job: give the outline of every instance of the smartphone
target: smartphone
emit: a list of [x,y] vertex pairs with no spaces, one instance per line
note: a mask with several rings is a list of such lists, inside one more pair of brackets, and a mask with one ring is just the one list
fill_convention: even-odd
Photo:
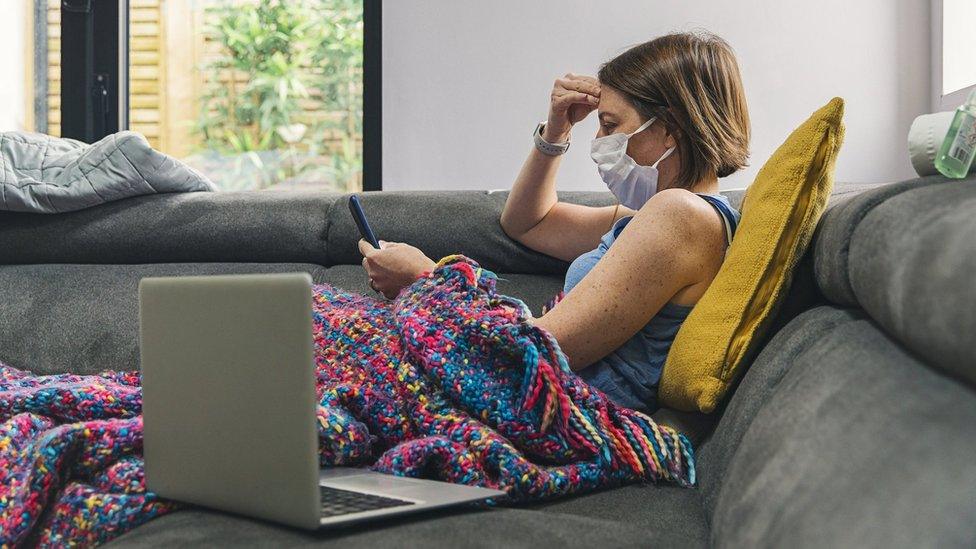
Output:
[[362,208],[359,200],[356,195],[349,196],[349,208],[362,238],[371,244],[374,248],[379,249],[380,245],[369,225]]

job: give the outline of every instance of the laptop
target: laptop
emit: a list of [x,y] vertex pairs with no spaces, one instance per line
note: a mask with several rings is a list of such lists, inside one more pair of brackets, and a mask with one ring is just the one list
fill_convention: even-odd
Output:
[[145,479],[148,489],[166,498],[309,529],[317,529],[473,502],[503,495],[502,491],[380,474],[359,468],[333,467],[319,469],[312,326],[311,277],[306,273],[145,278],[139,284],[140,344],[143,393]]

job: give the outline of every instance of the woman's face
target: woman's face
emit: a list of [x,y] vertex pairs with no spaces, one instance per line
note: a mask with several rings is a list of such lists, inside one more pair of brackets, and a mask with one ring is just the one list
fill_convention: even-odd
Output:
[[[605,85],[601,85],[600,98],[598,106],[599,128],[596,138],[618,133],[630,133],[638,129],[647,120],[642,118],[629,99],[620,92]],[[666,133],[664,125],[661,121],[656,120],[652,125],[631,137],[628,143],[627,154],[639,165],[650,166],[663,156],[668,149],[676,145],[675,139]],[[676,174],[679,164],[678,157],[680,151],[676,151],[658,165],[659,172],[658,189],[667,188]]]

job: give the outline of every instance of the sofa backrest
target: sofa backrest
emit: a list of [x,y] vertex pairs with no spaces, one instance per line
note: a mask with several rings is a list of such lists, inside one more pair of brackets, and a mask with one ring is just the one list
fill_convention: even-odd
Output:
[[160,194],[127,199],[70,213],[54,214],[0,213],[0,264],[80,263],[87,264],[117,264],[187,262],[299,262],[327,264],[326,238],[328,214],[339,195],[335,193],[254,191],[250,192],[205,192]]
[[[411,191],[368,193],[362,195],[361,203],[373,229],[380,239],[415,244],[431,257],[436,259],[451,254],[462,254],[476,260],[484,267],[499,273],[526,273],[562,276],[569,265],[565,262],[531,250],[509,238],[498,224],[508,191]],[[359,235],[346,206],[346,197],[341,197],[329,215],[328,247],[331,264],[357,264],[362,260],[357,245]],[[604,206],[616,203],[609,192],[560,192],[560,200],[595,206]]]
[[837,222],[828,224],[829,229],[817,243],[816,279],[826,295],[839,304],[861,307],[883,328],[905,346],[945,372],[976,384],[976,337],[964,337],[968,334],[976,335],[976,189],[974,178],[948,182],[943,177],[928,177],[899,183],[861,199],[848,202],[834,212]]
[[846,198],[833,199],[816,232],[809,266],[826,303],[801,312],[774,335],[758,355],[730,399],[714,432],[699,447],[700,486],[715,546],[972,546],[976,541],[976,467],[971,456],[976,455],[976,346],[972,335],[976,329],[976,288],[971,275],[976,266],[976,178],[962,181],[928,178],[886,185]]
[[[57,263],[114,264],[212,262],[300,262],[324,265],[358,265],[362,259],[356,244],[360,237],[347,207],[347,194],[327,192],[256,191],[250,192],[162,194],[129,199],[64,214],[32,214],[0,212],[0,265]],[[530,250],[506,237],[498,222],[508,193],[504,191],[431,191],[427,192],[373,192],[361,194],[363,207],[376,234],[384,240],[409,242],[420,247],[433,258],[461,252],[500,273],[563,274],[567,263]],[[590,205],[614,204],[609,192],[559,192],[560,199]]]

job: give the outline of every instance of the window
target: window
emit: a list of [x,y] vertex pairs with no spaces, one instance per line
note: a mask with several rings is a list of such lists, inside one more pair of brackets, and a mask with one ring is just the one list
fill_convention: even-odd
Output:
[[973,21],[976,21],[976,3],[971,0],[932,0],[933,43],[933,81],[934,109],[939,110],[951,110],[964,102],[969,92],[976,84],[976,34],[972,30]]
[[314,187],[344,191],[362,189],[363,35],[363,0],[212,0],[205,2],[163,2],[159,0],[130,0],[129,127],[146,135],[154,146],[201,170],[223,190]]
[[[143,134],[152,146],[197,168],[224,190],[289,189],[363,190],[364,80],[373,82],[374,119],[367,124],[378,129],[378,0],[341,0],[15,0],[16,10],[24,13],[1,23],[18,32],[25,51],[18,57],[22,66],[8,68],[7,74],[24,75],[25,82],[14,101],[20,106],[18,111],[5,114],[4,129],[24,129],[92,141],[124,127]],[[365,13],[372,13],[376,44],[364,51]],[[374,159],[370,184],[365,189],[379,189],[379,161]],[[365,56],[374,57],[374,76],[364,77]]]
[[943,7],[942,68],[942,95],[948,95],[976,84],[976,32],[972,29],[976,21],[976,3],[971,0],[944,0]]
[[362,189],[363,33],[363,0],[211,0],[207,2],[164,2],[160,0],[130,0],[129,105],[130,128],[145,134],[153,145],[197,168],[224,190],[319,187],[342,191]]

